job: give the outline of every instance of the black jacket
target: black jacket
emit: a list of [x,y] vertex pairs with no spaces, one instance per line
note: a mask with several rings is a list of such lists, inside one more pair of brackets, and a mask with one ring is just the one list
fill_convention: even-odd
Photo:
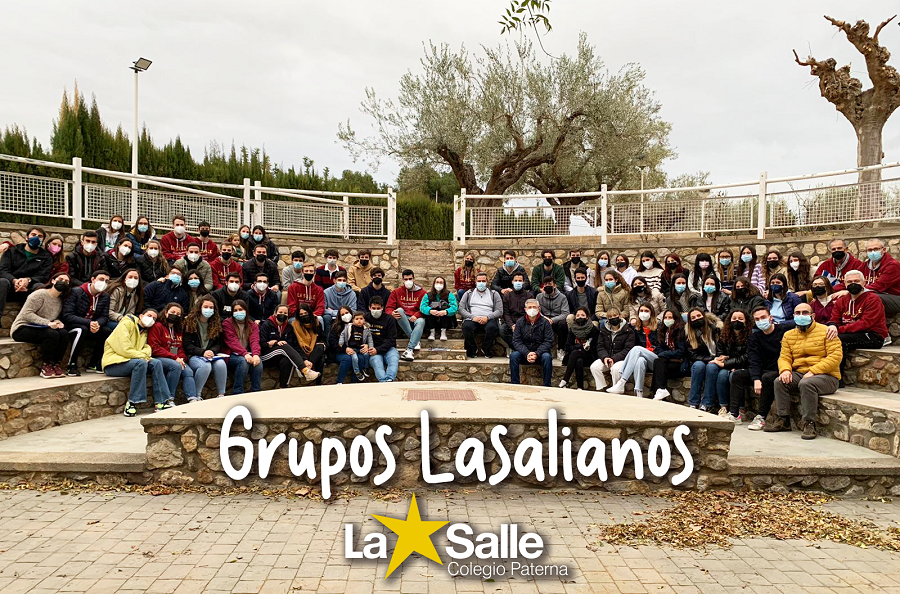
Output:
[[[80,286],[72,289],[63,304],[60,320],[69,328],[80,326],[89,326],[92,321],[98,322],[101,327],[107,323],[109,310],[110,296],[104,292],[92,297],[84,286]],[[94,300],[96,301],[91,317],[86,316]]]
[[133,268],[138,269],[138,265],[135,258],[132,254],[120,261],[112,254],[107,254],[105,257],[105,266],[111,278],[116,279],[122,275],[126,269]]
[[[501,265],[497,271],[491,283],[491,289],[499,292],[503,289],[512,289],[512,279],[514,275],[520,273],[524,275],[524,287],[528,288],[530,285],[529,275],[525,269],[521,264],[517,264],[516,268],[510,273],[507,270],[505,266]],[[561,286],[559,290],[563,290]]]
[[[29,261],[24,244],[17,244],[8,249],[0,259],[0,278],[5,278],[11,282],[19,278],[30,278],[29,289],[36,284],[46,284],[49,280],[52,267],[52,257],[50,253],[41,247]],[[74,278],[70,284],[75,285]]]
[[588,353],[588,361],[592,361],[595,357],[596,353],[596,340],[599,332],[596,326],[589,322],[592,327],[591,332],[585,340],[577,339],[573,331],[569,327],[565,349],[566,354],[563,361],[564,364],[568,364],[568,355],[577,349],[584,350],[584,344],[588,343],[587,355]]
[[261,265],[253,258],[247,260],[242,264],[243,276],[243,284],[242,288],[246,291],[250,290],[252,284],[256,282],[255,276],[261,272],[267,275],[269,286],[280,285],[281,282],[277,265],[274,261],[268,259]]
[[165,261],[161,254],[158,257],[158,261],[154,262],[144,254],[136,258],[137,265],[140,272],[141,276],[145,283],[151,283],[167,275],[167,268],[163,268]]
[[88,255],[84,253],[82,245],[80,244],[75,247],[74,251],[66,256],[66,260],[69,266],[68,272],[71,286],[76,286],[89,281],[94,271],[102,269],[106,271],[106,259],[100,248],[96,248],[92,254]]
[[748,368],[752,380],[761,380],[763,372],[778,371],[778,361],[781,351],[781,344],[784,334],[791,327],[784,324],[775,324],[773,333],[767,335],[758,329],[752,332],[748,340],[747,349]]
[[391,291],[385,287],[383,283],[380,288],[376,289],[371,283],[361,289],[358,296],[357,305],[359,310],[367,313],[369,310],[369,304],[373,296],[380,296],[385,307],[390,296]]
[[727,357],[724,364],[724,369],[730,370],[735,369],[746,369],[748,366],[747,343],[741,344],[734,340],[726,342],[720,337],[717,343],[717,355],[724,355]]
[[613,335],[606,321],[601,325],[597,339],[597,358],[601,359],[611,358],[615,362],[623,361],[629,352],[636,344],[636,335],[633,327],[622,319],[618,332]]
[[711,313],[723,321],[726,319],[732,308],[732,303],[730,298],[723,293],[719,293],[713,305],[712,311],[707,309],[706,300],[706,293],[699,295],[692,295],[690,299],[691,308],[696,307],[707,313]]
[[[275,243],[265,235],[263,241],[259,243],[266,245],[267,251],[267,259],[278,261],[279,257],[279,250]],[[255,254],[254,253],[257,244],[251,234],[251,237],[247,239],[249,247],[248,253],[244,256],[249,260],[252,260]],[[274,284],[271,278],[270,283]]]
[[517,351],[524,357],[534,351],[539,357],[545,353],[549,353],[552,347],[555,337],[552,325],[549,320],[540,314],[533,324],[526,318],[522,319],[517,323],[512,338],[513,348]]
[[377,355],[383,355],[388,352],[391,348],[396,348],[397,325],[395,319],[391,316],[384,313],[376,320],[370,313],[366,313],[365,317],[366,321],[369,325]]
[[[664,334],[661,340],[657,331],[657,349],[654,353],[659,357],[674,360],[683,360],[685,357],[685,336],[683,327],[679,327],[672,331],[671,337]],[[665,328],[663,332],[670,332]]]
[[296,336],[292,327],[290,319],[286,320],[282,328],[278,326],[277,321],[267,318],[259,324],[259,337],[261,352],[265,354],[280,347],[269,347],[268,342],[273,340],[278,341],[284,341],[297,350],[297,346]]
[[227,287],[222,287],[210,293],[212,297],[216,302],[219,315],[223,320],[232,317],[232,305],[234,301],[239,299],[248,302],[248,309],[250,297],[247,291],[240,290],[233,296],[228,293]]
[[184,283],[179,284],[177,287],[173,286],[170,280],[168,279],[161,282],[157,281],[145,285],[144,292],[144,306],[155,310],[161,314],[161,310],[170,302],[178,303],[184,312],[190,310],[190,297],[184,287]]
[[224,348],[224,332],[220,331],[219,335],[215,339],[208,340],[208,344],[206,349],[201,348],[200,343],[200,336],[199,332],[184,332],[182,338],[183,348],[188,358],[195,356],[203,357],[205,350],[209,350],[216,354],[222,352]]
[[267,289],[263,295],[259,295],[255,290],[248,291],[248,312],[251,319],[257,321],[262,321],[267,319],[274,314],[280,302],[279,296],[273,291]]
[[[704,342],[700,339],[698,339],[698,347],[695,349],[691,347],[690,342],[686,340],[686,350],[687,356],[691,363],[701,361],[708,364],[714,357]],[[718,343],[719,333],[718,328],[713,328],[712,333],[712,338],[714,342]],[[696,332],[692,329],[688,328],[686,332]]]
[[741,309],[752,315],[753,310],[759,307],[765,307],[766,303],[764,298],[758,295],[754,295],[741,299],[736,298],[733,292],[731,299],[731,309]]
[[[596,308],[597,294],[597,290],[589,285],[585,285],[585,293],[587,296],[589,315],[593,319]],[[576,284],[574,289],[564,293],[568,300],[570,313],[574,314],[579,305],[578,306],[577,295],[578,288]]]
[[525,316],[525,302],[529,299],[535,299],[534,295],[529,288],[524,288],[519,291],[514,290],[501,295],[503,307],[503,314],[502,318],[504,322],[511,327],[520,319]]

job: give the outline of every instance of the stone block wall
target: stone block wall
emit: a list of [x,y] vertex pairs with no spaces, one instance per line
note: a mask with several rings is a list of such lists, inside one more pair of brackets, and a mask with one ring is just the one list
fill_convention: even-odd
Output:
[[900,412],[874,408],[857,403],[851,403],[830,397],[821,397],[820,401],[817,421],[819,434],[867,448],[874,451],[900,457]]
[[845,371],[849,381],[855,385],[875,390],[896,393],[900,393],[900,355],[886,351],[870,350],[854,351]]
[[862,474],[850,474],[845,470],[836,469],[825,472],[800,474],[769,471],[758,471],[746,472],[738,468],[731,468],[729,472],[730,484],[734,489],[761,490],[779,493],[786,493],[792,491],[811,491],[846,497],[864,497],[879,498],[887,495],[900,496],[900,477],[885,470],[879,470]]

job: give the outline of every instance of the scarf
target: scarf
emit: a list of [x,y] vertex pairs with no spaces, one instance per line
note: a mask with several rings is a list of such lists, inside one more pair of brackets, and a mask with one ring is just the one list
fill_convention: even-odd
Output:
[[315,331],[315,321],[311,327],[302,325],[295,319],[291,325],[301,351],[307,354],[311,353],[317,341],[317,335]]
[[591,324],[589,320],[584,320],[574,319],[572,324],[571,329],[576,338],[583,340],[587,339],[590,335],[594,328],[593,324]]

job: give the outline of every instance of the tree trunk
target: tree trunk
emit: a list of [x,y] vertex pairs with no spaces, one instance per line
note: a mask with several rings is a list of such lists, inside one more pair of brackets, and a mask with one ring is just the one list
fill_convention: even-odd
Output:
[[[852,206],[858,209],[858,216],[852,217],[859,220],[877,219],[881,218],[884,212],[884,198],[881,187],[881,170],[863,172],[859,173],[857,204]],[[882,164],[882,131],[885,120],[880,118],[866,117],[855,130],[858,140],[857,165],[861,167]]]

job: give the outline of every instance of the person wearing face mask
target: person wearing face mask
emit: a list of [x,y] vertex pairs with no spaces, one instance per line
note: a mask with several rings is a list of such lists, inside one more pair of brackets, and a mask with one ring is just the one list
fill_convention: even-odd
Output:
[[690,271],[683,265],[681,257],[677,254],[673,252],[665,256],[663,270],[661,278],[660,292],[664,295],[668,294],[671,287],[672,277],[676,274],[681,274],[687,276]]
[[704,281],[711,276],[715,276],[715,270],[713,263],[712,256],[706,252],[701,252],[696,255],[694,268],[687,276],[687,286],[692,295],[702,295]]
[[306,257],[303,251],[299,250],[294,250],[291,255],[291,262],[281,269],[281,286],[283,290],[287,290],[293,282],[299,282],[303,277],[303,268]]
[[184,311],[180,305],[172,303],[164,307],[158,320],[148,332],[148,341],[154,357],[162,362],[170,395],[170,399],[161,405],[157,405],[157,410],[163,410],[174,406],[174,399],[180,379],[186,399],[190,403],[202,400],[196,388],[192,369],[188,364],[188,358],[183,347],[183,335],[182,324]]
[[[493,356],[493,349],[496,339],[499,335],[499,321],[503,313],[502,297],[487,286],[487,274],[482,272],[476,275],[476,288],[466,292],[460,302],[458,310],[462,321],[462,330],[467,357],[473,358],[479,355],[488,358]],[[478,333],[484,333],[484,338],[480,352],[477,348],[476,337]]]
[[853,270],[846,273],[844,279],[847,293],[838,297],[834,301],[831,317],[828,322],[826,337],[829,339],[838,338],[841,343],[843,355],[841,363],[842,387],[847,378],[845,371],[849,353],[857,349],[880,349],[889,337],[884,305],[876,293],[865,288],[865,275],[860,271]]
[[568,298],[557,289],[554,277],[548,276],[541,281],[541,291],[536,297],[541,309],[541,314],[550,321],[557,339],[557,356],[559,360],[563,360],[565,346],[568,336],[567,318],[570,313]]
[[224,343],[223,354],[228,354],[227,366],[234,379],[232,394],[244,394],[245,382],[248,372],[250,376],[251,392],[261,391],[261,382],[263,367],[261,360],[261,347],[259,341],[259,326],[249,320],[246,301],[235,300],[232,305],[232,315],[223,321],[223,337]]
[[233,305],[234,301],[239,300],[246,302],[250,299],[249,291],[243,291],[241,280],[243,275],[236,273],[228,273],[225,285],[221,288],[213,292],[211,296],[215,299],[219,316],[224,320],[231,317],[233,310]]
[[44,245],[45,248],[51,255],[52,260],[50,276],[52,276],[62,272],[68,274],[68,263],[65,258],[64,245],[64,238],[59,234],[54,233],[49,236]]
[[470,252],[466,254],[462,265],[455,270],[454,275],[454,289],[456,293],[457,302],[460,300],[465,292],[475,287],[475,275],[479,272],[481,272],[480,268],[476,271],[475,261],[476,255]]
[[877,294],[884,304],[886,315],[892,317],[900,312],[900,262],[891,256],[884,241],[876,238],[866,241],[866,250],[867,262],[863,271],[866,276],[865,288]]
[[351,366],[354,373],[353,378],[360,383],[368,377],[367,371],[370,353],[374,352],[374,342],[371,332],[366,325],[364,312],[356,311],[350,316],[352,321],[346,324],[338,339],[338,346],[342,351],[339,355],[339,369],[336,383],[341,385]]
[[788,253],[788,264],[786,272],[786,276],[789,290],[798,294],[808,291],[810,288],[810,264],[808,258],[799,250]]
[[228,368],[226,361],[228,357],[223,354],[224,340],[222,321],[218,313],[216,301],[210,295],[199,298],[183,323],[183,347],[188,359],[188,364],[192,370],[197,394],[201,396],[210,374],[214,376],[217,398],[225,395]]
[[516,324],[525,314],[525,304],[527,300],[534,299],[534,295],[531,291],[527,276],[524,272],[517,272],[512,279],[512,290],[501,295],[501,303],[503,311],[500,326],[500,337],[509,349],[513,349],[512,340]]
[[339,265],[339,252],[333,248],[325,251],[325,264],[315,270],[316,277],[314,282],[324,289],[326,289],[334,284],[334,275],[340,271],[347,272],[343,267]]
[[838,292],[844,290],[844,277],[845,273],[851,270],[859,270],[864,271],[866,264],[857,258],[849,252],[848,245],[846,241],[842,239],[833,239],[829,244],[829,248],[831,256],[822,261],[815,272],[815,276],[823,276],[828,280],[832,287],[833,291]]
[[769,288],[766,295],[766,304],[773,318],[779,323],[791,327],[793,320],[795,307],[801,302],[800,298],[794,293],[789,291],[787,287],[787,280],[784,274],[776,273],[769,278]]
[[103,254],[114,254],[119,240],[125,237],[124,224],[124,218],[120,215],[116,214],[111,217],[110,222],[102,225],[97,230],[98,235],[99,251]]
[[376,296],[380,297],[385,304],[390,296],[391,290],[385,285],[384,280],[385,272],[379,267],[374,267],[371,271],[371,282],[360,290],[357,302],[358,309],[364,312],[368,312],[371,299]]
[[200,248],[201,259],[205,262],[213,262],[219,255],[218,247],[215,241],[210,238],[211,228],[210,224],[206,221],[201,221],[198,225],[199,236],[196,240]]
[[582,260],[581,249],[574,249],[570,251],[570,258],[563,265],[565,280],[564,290],[567,292],[571,291],[577,286],[574,280],[574,272],[582,268],[585,272],[587,286],[593,287],[595,285],[594,270],[590,267],[588,262]]
[[752,312],[759,307],[765,307],[765,300],[761,295],[759,291],[748,277],[739,276],[735,280],[731,295],[732,309],[741,309],[748,312]]
[[770,421],[768,417],[774,400],[774,382],[778,375],[778,361],[781,351],[781,345],[784,334],[788,329],[784,324],[778,324],[770,314],[769,309],[764,306],[756,308],[751,313],[756,330],[749,335],[747,351],[748,361],[748,369],[754,392],[759,396],[759,407],[753,420],[747,428],[752,431],[763,430]]
[[105,269],[106,261],[102,251],[98,249],[98,236],[96,231],[88,230],[82,234],[80,242],[66,258],[69,268],[69,275],[73,286],[80,285],[87,281],[96,270]]
[[669,291],[666,296],[666,302],[665,307],[670,310],[676,311],[680,316],[683,324],[687,324],[687,313],[692,308],[691,301],[695,298],[695,294],[691,292],[688,278],[682,273],[673,275]]
[[280,303],[280,299],[276,293],[269,288],[267,275],[259,273],[256,277],[248,294],[248,308],[250,319],[257,323],[260,323],[274,315],[275,315],[276,309]]
[[561,265],[555,263],[555,251],[547,249],[541,252],[542,262],[533,268],[531,278],[532,290],[537,294],[540,292],[543,285],[543,279],[549,276],[553,278],[556,286],[562,289],[565,284],[565,276],[564,271]]
[[161,361],[152,357],[152,350],[147,342],[149,330],[156,324],[157,311],[151,308],[147,308],[138,316],[130,314],[124,317],[106,341],[103,348],[102,368],[105,374],[111,377],[130,377],[128,400],[124,409],[124,417],[134,417],[138,412],[136,406],[147,402],[147,373],[151,374],[154,401],[157,407],[163,406],[174,397],[169,391]]
[[196,243],[196,239],[186,232],[186,221],[183,216],[177,215],[172,220],[173,230],[163,236],[160,240],[160,244],[163,256],[170,265],[185,256],[188,246]]
[[180,270],[172,268],[166,276],[161,280],[145,284],[144,289],[144,299],[145,305],[159,311],[167,304],[172,302],[177,303],[185,310],[189,308],[190,304],[190,296],[186,288],[186,280],[182,275]]
[[[586,268],[581,268],[573,272],[574,282],[574,288],[566,294],[569,305],[570,312],[574,312],[580,307],[586,307],[590,313],[595,311],[597,306],[597,291],[591,284],[588,278],[588,272]],[[571,320],[575,315],[570,313],[567,319],[567,324],[571,325]]]
[[802,439],[813,439],[817,436],[816,421],[819,397],[835,393],[839,384],[842,355],[841,342],[837,337],[828,338],[827,326],[814,322],[811,305],[802,302],[793,310],[795,327],[784,334],[778,364],[779,377],[774,382],[776,416],[763,429],[768,432],[790,431],[791,395],[799,393]]
[[750,375],[748,367],[748,341],[751,330],[749,313],[743,310],[732,310],[725,322],[716,347],[717,356],[711,361],[720,369],[716,379],[716,390],[719,408],[718,415],[731,421],[736,424],[741,424],[745,419],[745,404],[748,400],[746,392],[750,382]]
[[730,249],[724,248],[718,251],[718,257],[715,266],[716,275],[720,279],[722,292],[730,297],[732,288],[736,277],[736,265],[733,252]]
[[716,400],[716,379],[721,369],[714,361],[717,356],[717,343],[722,324],[721,320],[699,308],[692,308],[688,313],[688,326],[685,331],[686,335],[686,356],[690,366],[691,379],[688,400],[688,405],[692,408],[707,412],[711,412],[715,406]]
[[155,229],[152,226],[146,216],[139,216],[133,227],[127,232],[125,236],[132,241],[134,247],[133,252],[136,257],[142,255],[146,249],[149,242],[156,239]]
[[[340,363],[339,358],[341,351],[339,346],[340,336],[343,331],[348,324],[352,323],[353,317],[353,310],[346,306],[341,306],[338,311],[328,330],[326,338],[326,363]],[[347,367],[344,372],[349,372],[351,362],[347,362]]]
[[517,256],[515,251],[511,250],[505,250],[501,265],[497,270],[491,282],[491,289],[503,295],[513,290],[512,288],[513,276],[520,273],[524,275],[527,280],[529,278],[527,272],[523,266],[517,262]]
[[615,271],[614,263],[610,253],[602,250],[597,257],[597,261],[593,270],[594,285],[598,290],[603,288],[603,277],[606,272],[611,270]]
[[[239,274],[240,282],[243,286],[243,268],[241,264],[234,256],[234,246],[226,241],[221,244],[218,254],[218,257],[209,262],[210,269],[212,274],[213,290],[218,290],[225,286],[229,274]],[[284,270],[294,269],[290,266],[286,266]]]
[[[248,249],[247,254],[254,254],[256,246],[260,245],[264,245],[266,249],[267,258],[274,261],[278,260],[280,256],[279,250],[275,243],[269,238],[263,226],[255,224],[249,237],[245,239]],[[243,241],[243,228],[241,237]]]
[[12,325],[10,334],[13,341],[40,345],[42,362],[40,374],[42,378],[60,378],[66,375],[62,367],[62,361],[69,342],[69,336],[60,317],[62,306],[69,292],[69,278],[64,272],[52,276],[42,290],[36,290],[29,295]]
[[308,260],[304,262],[302,270],[302,278],[297,282],[291,284],[288,289],[287,305],[290,311],[296,311],[297,305],[304,304],[309,306],[318,319],[324,331],[323,317],[325,310],[325,300],[324,291],[319,285],[315,284],[315,262]]
[[643,251],[640,256],[640,266],[636,276],[643,278],[646,284],[652,289],[660,292],[662,285],[663,268],[652,251]]
[[105,255],[105,267],[112,278],[119,278],[127,268],[135,268],[137,265],[133,251],[133,244],[131,240],[123,236],[118,241],[112,250]]
[[742,246],[740,250],[740,255],[736,265],[736,269],[735,273],[736,277],[748,277],[752,285],[757,288],[761,295],[766,289],[766,281],[763,269],[763,265],[758,260],[756,249],[753,245],[746,244]]
[[151,283],[158,280],[163,280],[169,275],[170,266],[161,253],[160,245],[158,240],[154,239],[149,241],[143,254],[135,259],[145,284]]
[[702,293],[698,295],[692,295],[689,300],[691,307],[700,309],[715,316],[720,320],[725,320],[732,308],[732,303],[730,298],[721,291],[721,286],[717,276],[711,275],[705,279],[702,288]]
[[584,377],[584,372],[593,362],[596,355],[595,342],[598,332],[597,328],[590,320],[590,309],[581,306],[575,309],[575,313],[568,321],[569,331],[565,349],[566,353],[563,362],[566,367],[565,375],[559,384],[559,388],[566,388],[570,383],[572,374],[575,374],[576,389],[585,390]]
[[654,400],[663,400],[668,398],[671,394],[667,386],[668,379],[672,379],[682,377],[686,371],[685,349],[686,345],[685,329],[680,312],[670,309],[663,312],[662,320],[657,329],[657,347],[654,353],[657,357],[653,362],[650,390]]
[[384,314],[384,303],[380,297],[374,295],[369,303],[369,312],[365,318],[373,337],[374,353],[370,350],[370,365],[378,382],[392,382],[396,379],[399,361],[399,354],[396,348],[397,325],[394,317]]
[[203,282],[196,270],[187,273],[183,278],[187,279],[184,283],[189,299],[189,307],[191,310],[199,297],[209,294],[203,284]]
[[828,278],[823,276],[817,276],[812,279],[810,291],[806,295],[806,301],[811,304],[814,314],[815,320],[820,323],[827,324],[830,320],[834,305],[834,299],[832,298],[834,294],[831,284]]
[[334,284],[324,290],[325,306],[325,311],[323,315],[324,328],[330,328],[332,320],[336,317],[341,306],[347,306],[352,312],[357,309],[357,294],[352,290],[348,281],[348,273],[345,271],[337,271],[334,277]]
[[112,332],[123,317],[130,314],[135,316],[144,309],[144,287],[137,268],[129,268],[124,271],[122,275],[110,284],[106,291],[110,297],[110,301],[107,328]]
[[72,288],[63,305],[61,319],[72,337],[72,347],[67,372],[68,376],[80,376],[78,361],[85,346],[91,347],[91,354],[86,368],[89,373],[102,373],[100,366],[104,342],[111,333],[107,326],[110,298],[106,291],[110,275],[104,270],[96,270],[90,280],[77,287]]
[[511,384],[520,384],[520,365],[542,365],[542,385],[549,388],[552,381],[553,363],[551,351],[554,339],[554,331],[549,321],[541,315],[539,302],[535,299],[528,299],[525,305],[525,316],[517,322],[512,338],[513,348],[509,358]]
[[624,278],[624,277],[614,270],[610,269],[603,273],[603,280],[602,287],[598,289],[596,306],[595,307],[595,318],[601,323],[606,319],[608,310],[614,308],[619,311],[626,311],[631,292],[630,284]]
[[280,295],[279,284],[280,279],[276,262],[268,259],[264,245],[260,244],[255,247],[251,258],[244,262],[242,266],[243,288],[246,292],[252,289],[251,285],[255,282],[256,274],[265,274],[270,281],[270,286],[271,290],[277,293],[280,301]]
[[[279,371],[279,388],[285,388],[289,387],[290,380],[295,373],[309,381],[315,381],[320,375],[318,371],[313,370],[313,363],[304,359],[298,348],[297,336],[289,320],[289,311],[287,305],[278,305],[274,313],[259,325],[259,330],[261,349],[261,358],[264,366],[276,366]],[[304,307],[300,310],[309,313]]]
[[402,271],[403,286],[393,290],[385,306],[385,313],[395,318],[398,326],[409,338],[408,345],[400,357],[406,361],[414,361],[413,351],[420,348],[420,339],[425,329],[425,321],[419,309],[421,301],[425,294],[425,290],[415,283],[414,272],[410,269],[406,269]]
[[309,381],[314,381],[320,386],[322,381],[321,374],[324,367],[326,346],[325,342],[326,338],[325,334],[317,320],[308,306],[299,304],[291,324],[294,334],[294,340],[293,344],[303,360],[303,364],[300,368],[300,373]]
[[352,290],[357,293],[371,282],[371,272],[373,268],[371,250],[367,249],[363,249],[358,252],[357,261],[352,264],[347,272],[347,279]]
[[787,271],[787,267],[781,254],[777,249],[771,249],[766,253],[764,265],[764,277],[766,286],[768,287],[770,279],[776,274],[786,275]]
[[420,304],[420,310],[426,321],[426,327],[429,331],[428,340],[433,341],[436,337],[436,331],[440,329],[440,340],[444,341],[448,339],[447,330],[453,327],[458,306],[455,292],[448,290],[444,276],[435,276],[431,290],[424,295]]
[[656,352],[658,348],[658,318],[652,304],[648,302],[638,308],[636,321],[633,325],[635,334],[635,346],[628,351],[625,358],[617,381],[606,392],[613,394],[624,394],[626,383],[634,376],[634,395],[639,398],[643,398],[646,373],[647,367],[653,365],[657,358]]
[[661,312],[665,307],[665,299],[659,291],[653,287],[645,277],[641,276],[637,276],[632,282],[630,294],[625,312],[624,312],[630,324],[635,327],[638,323],[638,311],[641,305],[650,304],[653,308],[654,312]]
[[629,286],[630,287],[632,281],[639,273],[629,265],[629,259],[627,255],[621,253],[616,255],[614,261],[615,269],[624,279]]
[[52,258],[50,253],[42,247],[45,236],[45,232],[40,227],[33,227],[28,231],[25,243],[16,245],[6,250],[0,258],[0,314],[2,314],[8,299],[23,304],[30,293],[36,289],[40,288],[49,281],[52,265]]
[[610,372],[613,384],[618,383],[624,365],[624,361],[629,352],[636,345],[636,335],[633,328],[628,324],[626,319],[618,309],[612,308],[607,311],[606,320],[600,325],[596,341],[596,360],[591,364],[590,369],[595,382],[595,390],[602,391],[607,385],[604,373]]

